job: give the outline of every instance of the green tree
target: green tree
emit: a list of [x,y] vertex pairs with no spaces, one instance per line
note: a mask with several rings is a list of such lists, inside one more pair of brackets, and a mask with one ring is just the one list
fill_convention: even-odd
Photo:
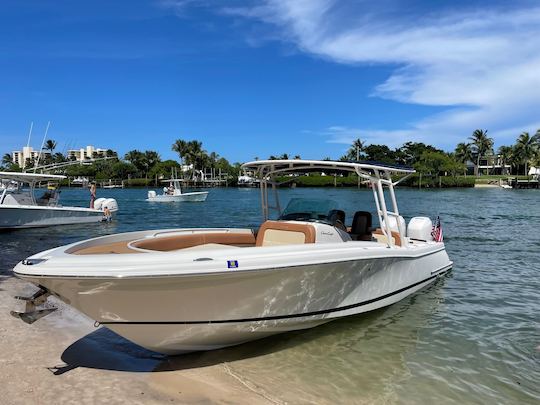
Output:
[[506,170],[505,167],[508,164],[512,165],[512,164],[514,160],[514,148],[511,146],[500,146],[498,150],[498,154],[500,157],[503,172]]
[[174,142],[172,146],[172,150],[178,153],[181,163],[185,163],[186,156],[188,155],[188,151],[189,147],[188,146],[188,142],[180,139],[179,139]]
[[112,163],[111,169],[112,173],[111,178],[118,179],[127,179],[131,175],[135,175],[137,172],[137,168],[133,164],[120,161],[116,161]]
[[351,146],[347,152],[345,156],[347,158],[343,160],[345,160],[360,161],[364,156],[362,152],[363,152],[365,144],[360,138],[356,138],[358,139],[354,140]]
[[515,154],[520,163],[525,165],[524,175],[528,175],[528,165],[531,160],[537,157],[540,152],[540,130],[535,135],[531,136],[528,132],[523,132],[518,138],[515,147]]
[[458,161],[453,157],[443,152],[425,151],[414,165],[415,169],[422,175],[427,175],[439,179],[443,175],[450,174],[455,177],[459,173],[464,170],[464,164]]
[[475,171],[475,175],[478,176],[479,172],[480,159],[485,156],[492,151],[493,145],[493,139],[487,136],[487,130],[476,129],[470,138],[475,158],[476,158]]
[[[474,157],[472,156],[474,155],[473,150],[470,143],[464,143],[462,142],[457,145],[454,152],[455,159],[459,162],[464,164],[465,165],[467,164],[466,163],[470,161],[472,162]],[[465,166],[464,172],[466,175],[466,166]]]
[[145,176],[147,179],[149,171],[150,171],[155,165],[161,161],[159,154],[155,151],[148,150],[144,152],[144,158],[142,162],[143,166],[144,166]]
[[195,169],[202,169],[211,163],[209,163],[209,158],[206,151],[202,148],[202,142],[195,140],[189,141],[185,141],[178,138],[172,146],[172,150],[178,153],[181,160],[183,164],[189,165],[193,165]]
[[405,144],[395,151],[395,158],[398,163],[410,166],[414,165],[418,161],[419,161],[424,152],[436,152],[443,153],[443,151],[434,147],[430,145],[427,145],[421,142],[406,142]]
[[55,163],[62,163],[67,161],[66,157],[61,153],[59,151],[52,156],[52,162]]
[[2,158],[2,164],[9,168],[13,163],[12,157],[11,154],[7,153],[5,153]]
[[179,163],[173,160],[167,160],[159,162],[150,169],[149,176],[150,177],[155,179],[157,177],[158,179],[167,178],[170,176],[173,168],[179,169],[180,167]]
[[390,149],[387,145],[383,145],[372,144],[364,147],[364,152],[368,161],[373,161],[390,164],[396,164],[397,162],[396,156],[396,152]]
[[138,150],[131,150],[125,154],[124,159],[126,160],[135,166],[137,170],[137,175],[142,177],[146,172],[147,165],[146,158],[145,154]]
[[50,152],[52,156],[54,150],[57,146],[57,142],[51,139],[50,139],[46,141],[44,145],[43,150],[46,150]]

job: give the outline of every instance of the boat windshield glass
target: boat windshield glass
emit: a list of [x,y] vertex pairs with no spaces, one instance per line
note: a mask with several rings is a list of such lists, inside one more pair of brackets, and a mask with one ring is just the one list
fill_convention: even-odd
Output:
[[324,221],[328,219],[328,215],[334,210],[338,209],[338,204],[336,201],[327,199],[301,198],[294,198],[289,201],[287,206],[282,213],[279,219],[284,220],[292,220],[307,221],[320,220]]

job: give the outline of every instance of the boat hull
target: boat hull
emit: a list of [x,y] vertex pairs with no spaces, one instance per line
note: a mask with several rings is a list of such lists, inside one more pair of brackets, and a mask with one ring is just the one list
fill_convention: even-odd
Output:
[[101,221],[103,216],[103,211],[80,208],[75,209],[64,207],[14,206],[0,205],[0,229],[11,229],[20,228],[43,227],[57,225],[77,224],[86,223],[96,223]]
[[147,198],[147,201],[156,202],[201,202],[205,201],[208,195],[208,192],[195,192],[191,193],[185,193],[178,195],[157,195],[154,197]]
[[51,290],[67,303],[124,337],[148,349],[167,354],[177,354],[199,350],[209,350],[233,345],[283,332],[314,327],[338,318],[374,310],[394,303],[428,285],[452,267],[445,249],[434,249],[418,256],[364,258],[307,265],[205,274],[188,274],[151,277],[72,277],[28,276],[15,269],[16,275]]

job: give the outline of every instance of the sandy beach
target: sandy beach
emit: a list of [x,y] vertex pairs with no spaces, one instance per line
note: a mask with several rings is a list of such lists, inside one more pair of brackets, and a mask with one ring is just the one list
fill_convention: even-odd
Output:
[[104,328],[95,328],[93,321],[58,301],[53,302],[60,309],[29,326],[10,315],[9,311],[19,307],[20,303],[12,298],[15,294],[32,292],[33,286],[8,275],[0,274],[0,394],[2,404],[105,403],[194,403],[198,404],[215,403],[263,404],[280,402],[236,372],[234,362],[208,360],[204,355],[192,355],[169,359],[154,354],[129,343]]

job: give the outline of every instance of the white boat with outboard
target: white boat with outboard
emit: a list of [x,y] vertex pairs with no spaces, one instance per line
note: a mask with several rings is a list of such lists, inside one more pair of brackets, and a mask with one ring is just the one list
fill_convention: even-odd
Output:
[[201,202],[205,201],[208,195],[208,192],[193,192],[183,193],[181,187],[181,180],[177,178],[170,178],[172,179],[162,180],[163,183],[167,183],[170,185],[163,187],[163,194],[157,194],[156,191],[150,190],[148,192],[146,201],[159,202]]
[[[95,200],[93,208],[62,206],[59,201],[60,194],[58,183],[67,177],[61,175],[9,172],[0,172],[0,178],[8,180],[17,186],[10,189],[6,188],[0,193],[0,229],[7,229],[37,227],[42,227],[56,225],[76,224],[98,222],[111,219],[114,213],[118,211],[118,206],[115,199],[107,198],[100,198]],[[36,190],[36,186],[41,183],[48,183],[46,188],[37,199],[36,194],[41,190]]]
[[[52,310],[37,308],[52,294],[118,334],[150,350],[170,354],[221,348],[283,332],[314,327],[336,319],[377,309],[397,302],[431,283],[452,268],[440,232],[433,232],[431,219],[417,216],[407,223],[399,213],[394,187],[415,170],[373,164],[299,160],[269,160],[246,163],[244,167],[253,171],[260,180],[264,223],[256,230],[241,228],[212,228],[149,230],[98,237],[36,254],[17,264],[13,274],[40,287],[37,293],[26,299],[26,311],[12,314],[30,323]],[[292,199],[284,210],[280,209],[275,178],[286,173],[306,173],[313,171],[355,173],[371,183],[375,205],[374,210],[380,226],[373,229],[372,214],[360,205],[348,228],[345,224],[345,212],[339,209],[339,202],[310,199]],[[273,208],[269,205],[269,186],[274,189],[276,199]],[[270,220],[270,208],[279,211],[276,220]]]

